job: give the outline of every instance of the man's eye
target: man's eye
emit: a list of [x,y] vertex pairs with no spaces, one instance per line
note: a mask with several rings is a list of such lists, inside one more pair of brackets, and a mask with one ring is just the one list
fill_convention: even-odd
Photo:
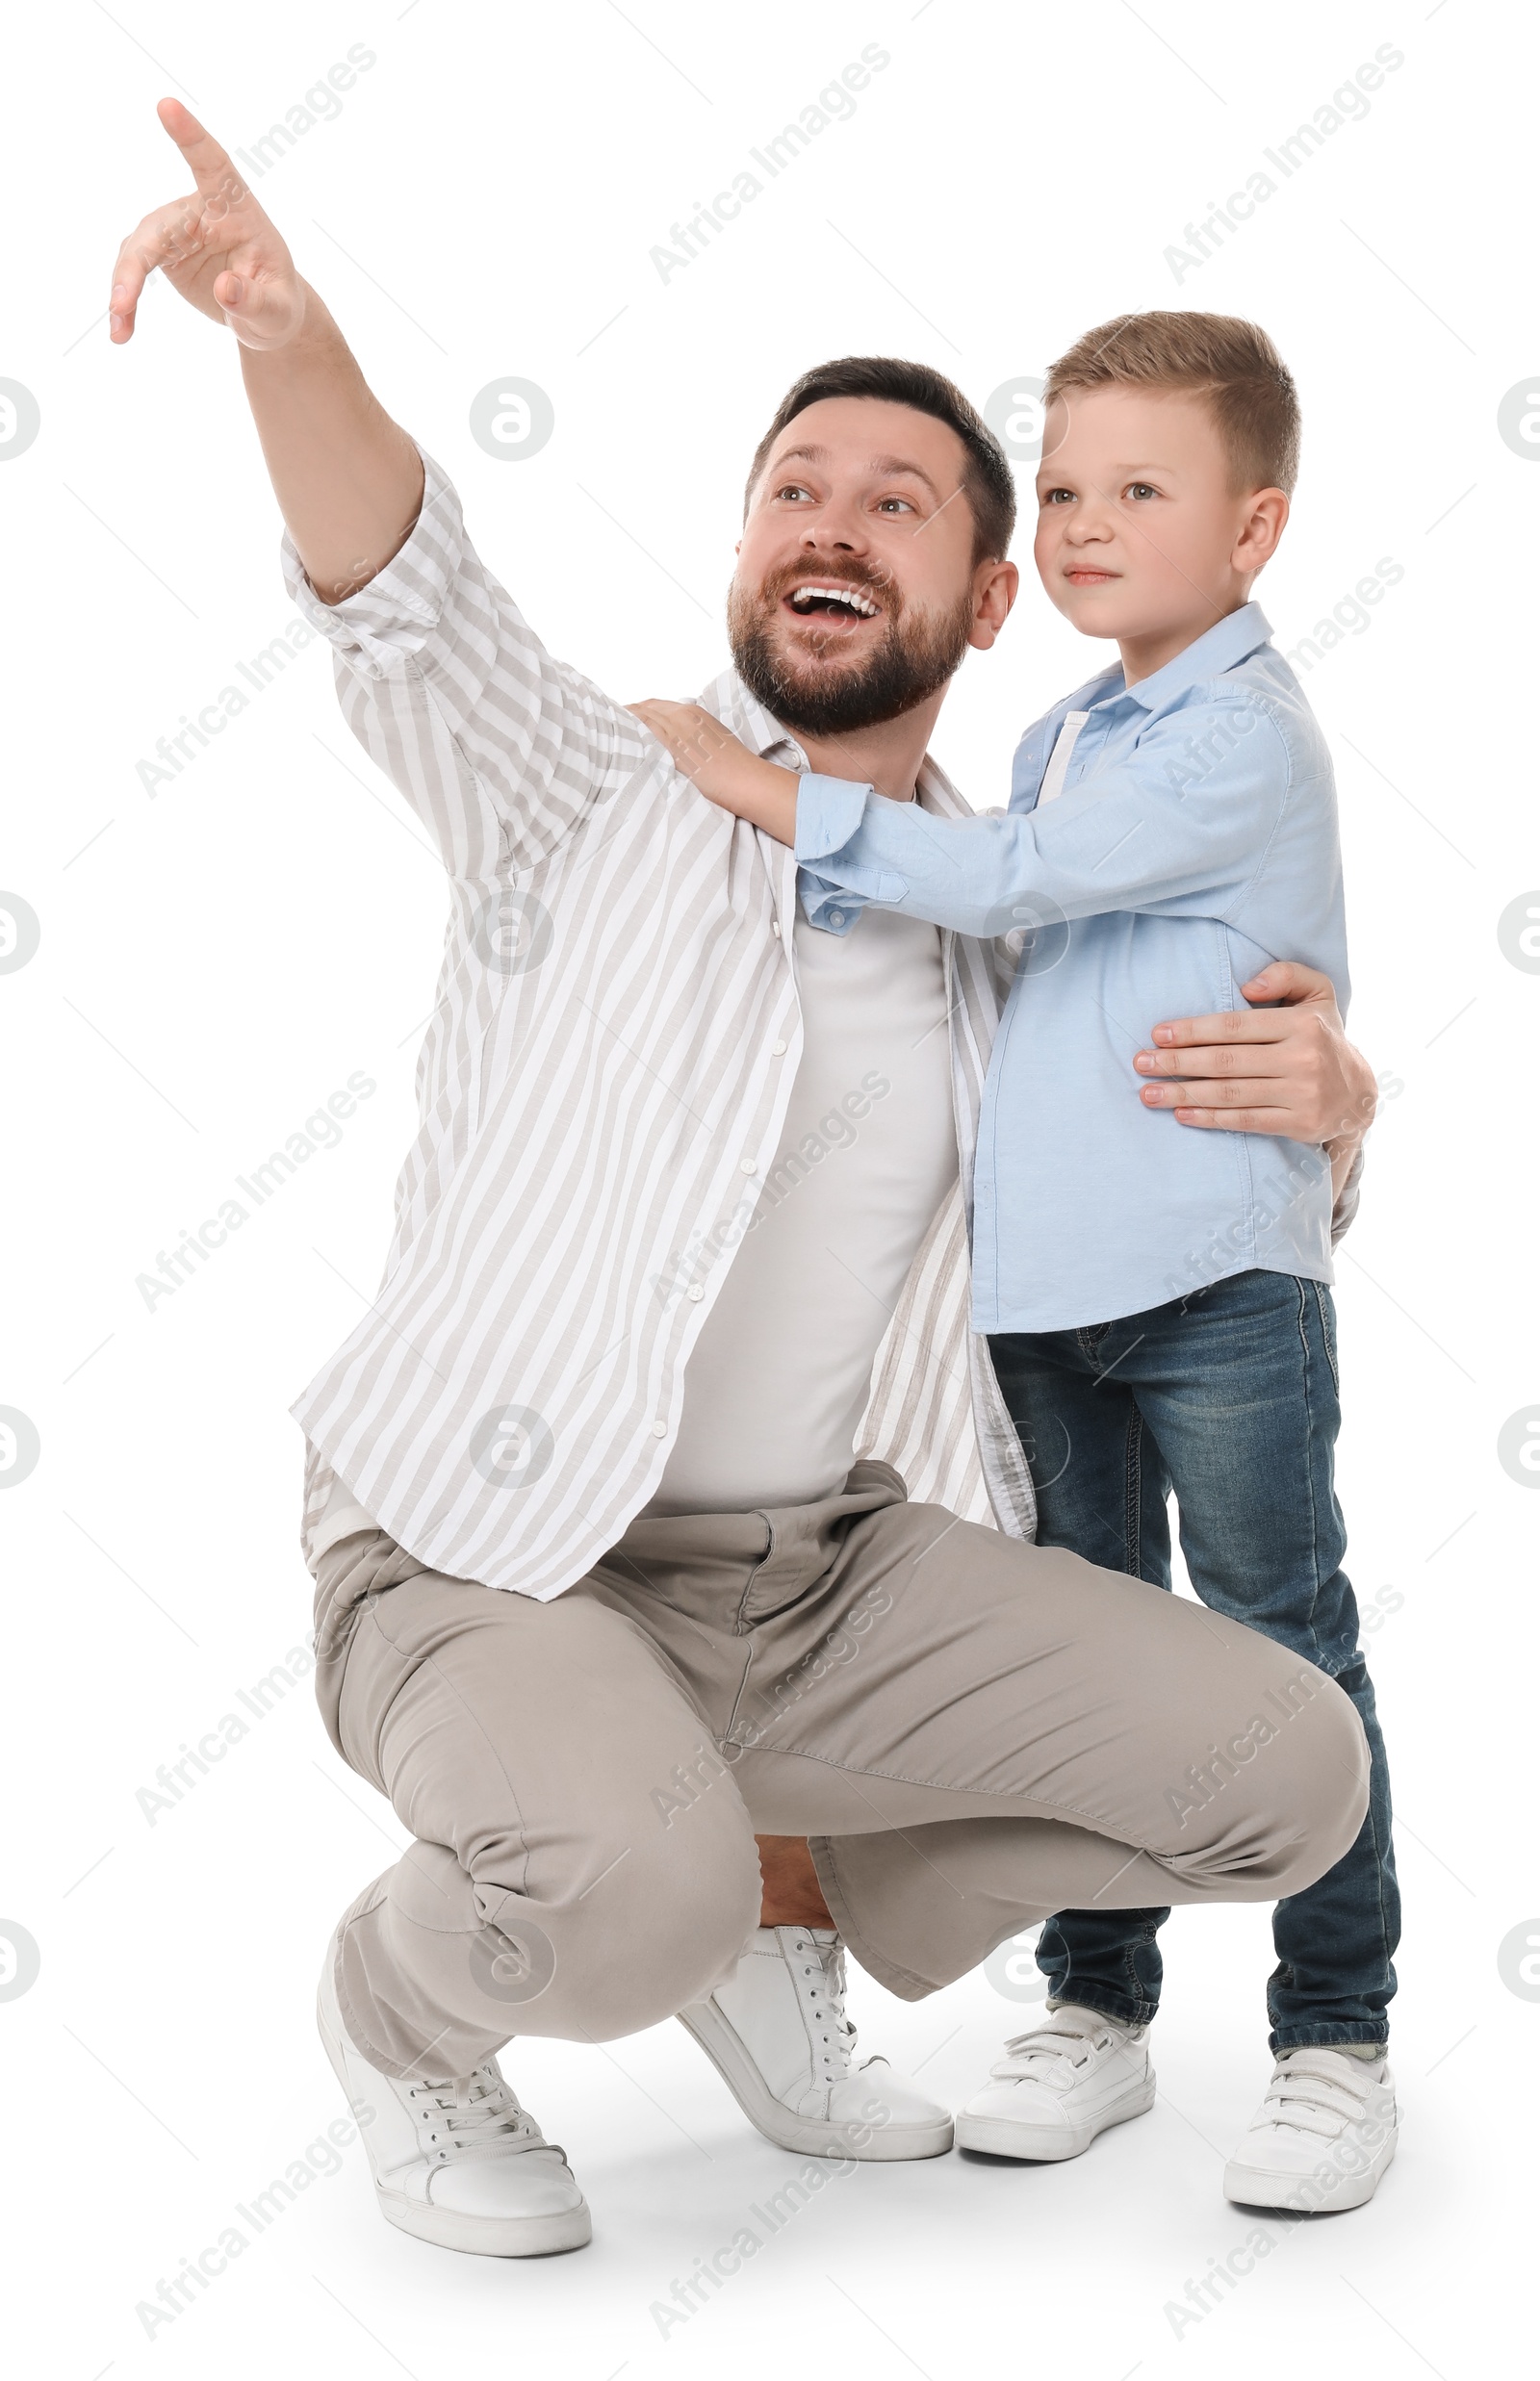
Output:
[[893,496],[879,500],[877,510],[885,511],[890,508],[897,511],[911,511],[915,508],[909,500],[899,497]]
[[1135,499],[1141,501],[1157,497],[1158,491],[1147,483],[1135,482],[1130,484],[1125,493]]
[[776,501],[800,499],[810,499],[809,491],[800,484],[789,483],[776,491]]

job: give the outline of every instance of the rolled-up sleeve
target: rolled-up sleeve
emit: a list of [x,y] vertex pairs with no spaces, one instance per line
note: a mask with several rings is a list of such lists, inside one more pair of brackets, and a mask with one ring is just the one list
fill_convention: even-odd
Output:
[[634,717],[578,672],[552,659],[467,538],[456,491],[433,460],[424,453],[424,486],[419,518],[398,554],[366,586],[334,606],[323,603],[311,587],[291,538],[282,543],[285,580],[303,620],[332,647],[340,701],[348,726],[429,829],[452,873],[488,876],[501,854],[515,868],[532,865],[550,855],[594,805],[657,761]]
[[1359,1208],[1364,1165],[1364,1148],[1359,1146],[1333,1210],[1330,1236],[1332,1247],[1336,1246],[1354,1221]]
[[808,775],[800,781],[795,857],[823,881],[964,934],[992,937],[1049,909],[1069,919],[1123,909],[1145,910],[1197,906],[1220,916],[1241,897],[1261,863],[1289,796],[1289,747],[1263,703],[1229,697],[1204,705],[1201,721],[1183,711],[1157,721],[1129,759],[1102,772],[1044,808],[941,821],[912,804],[885,799],[866,786]]

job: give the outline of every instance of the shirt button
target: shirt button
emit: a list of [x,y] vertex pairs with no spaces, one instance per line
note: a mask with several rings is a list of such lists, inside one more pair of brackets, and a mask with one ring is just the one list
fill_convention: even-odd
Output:
[[830,913],[830,921],[833,926],[841,927],[845,921],[845,913],[840,910],[834,910]]
[[652,1424],[652,1434],[656,1438],[661,1438],[667,1435],[667,1425],[664,1421],[658,1420]]
[[757,1170],[757,1161],[746,1157],[741,1163],[741,1171],[746,1175],[755,1175]]
[[704,1296],[704,1287],[699,1284],[693,1284],[688,1287],[686,1293],[688,1299],[693,1302],[700,1302]]
[[786,1042],[782,1039],[776,1041],[772,1046],[772,1055],[780,1056],[784,1054],[787,1048]]

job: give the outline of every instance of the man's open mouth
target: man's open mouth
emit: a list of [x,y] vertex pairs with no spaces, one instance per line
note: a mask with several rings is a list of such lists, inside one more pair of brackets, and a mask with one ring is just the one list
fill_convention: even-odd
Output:
[[881,606],[860,587],[850,583],[829,582],[808,582],[789,590],[784,600],[798,617],[814,617],[850,623],[879,617]]

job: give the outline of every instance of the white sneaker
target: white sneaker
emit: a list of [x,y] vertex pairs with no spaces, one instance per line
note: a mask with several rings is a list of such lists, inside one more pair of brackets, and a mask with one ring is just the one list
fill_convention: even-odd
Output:
[[1039,2026],[1007,2041],[1004,2057],[990,2069],[990,2082],[957,2114],[956,2138],[960,2147],[1018,2160],[1061,2161],[1081,2155],[1100,2132],[1149,2111],[1156,2096],[1156,2079],[1148,2058],[1147,2026],[1135,2027],[1096,2011],[1064,2004]]
[[942,2154],[953,2145],[951,2114],[878,2056],[853,2063],[857,2031],[845,2014],[844,1947],[831,1929],[783,1926],[755,1930],[732,1977],[707,1999],[680,2010],[680,2020],[704,2049],[755,2127],[784,2149],[835,2158],[874,2161],[923,2159]]
[[535,2120],[522,2108],[491,2057],[468,2077],[441,2083],[410,2083],[391,2078],[369,2064],[344,2030],[335,1990],[332,1945],[328,1950],[318,1994],[317,2018],[324,2047],[358,2123],[382,2214],[397,2227],[440,2246],[490,2256],[530,2256],[576,2248],[591,2240],[591,2214],[559,2146],[547,2144]]
[[1242,2205],[1287,2208],[1301,2213],[1358,2207],[1369,2200],[1397,2151],[1398,2111],[1393,2079],[1383,2057],[1370,2061],[1329,2047],[1305,2047],[1279,2054],[1266,2099],[1223,2174],[1225,2198]]

